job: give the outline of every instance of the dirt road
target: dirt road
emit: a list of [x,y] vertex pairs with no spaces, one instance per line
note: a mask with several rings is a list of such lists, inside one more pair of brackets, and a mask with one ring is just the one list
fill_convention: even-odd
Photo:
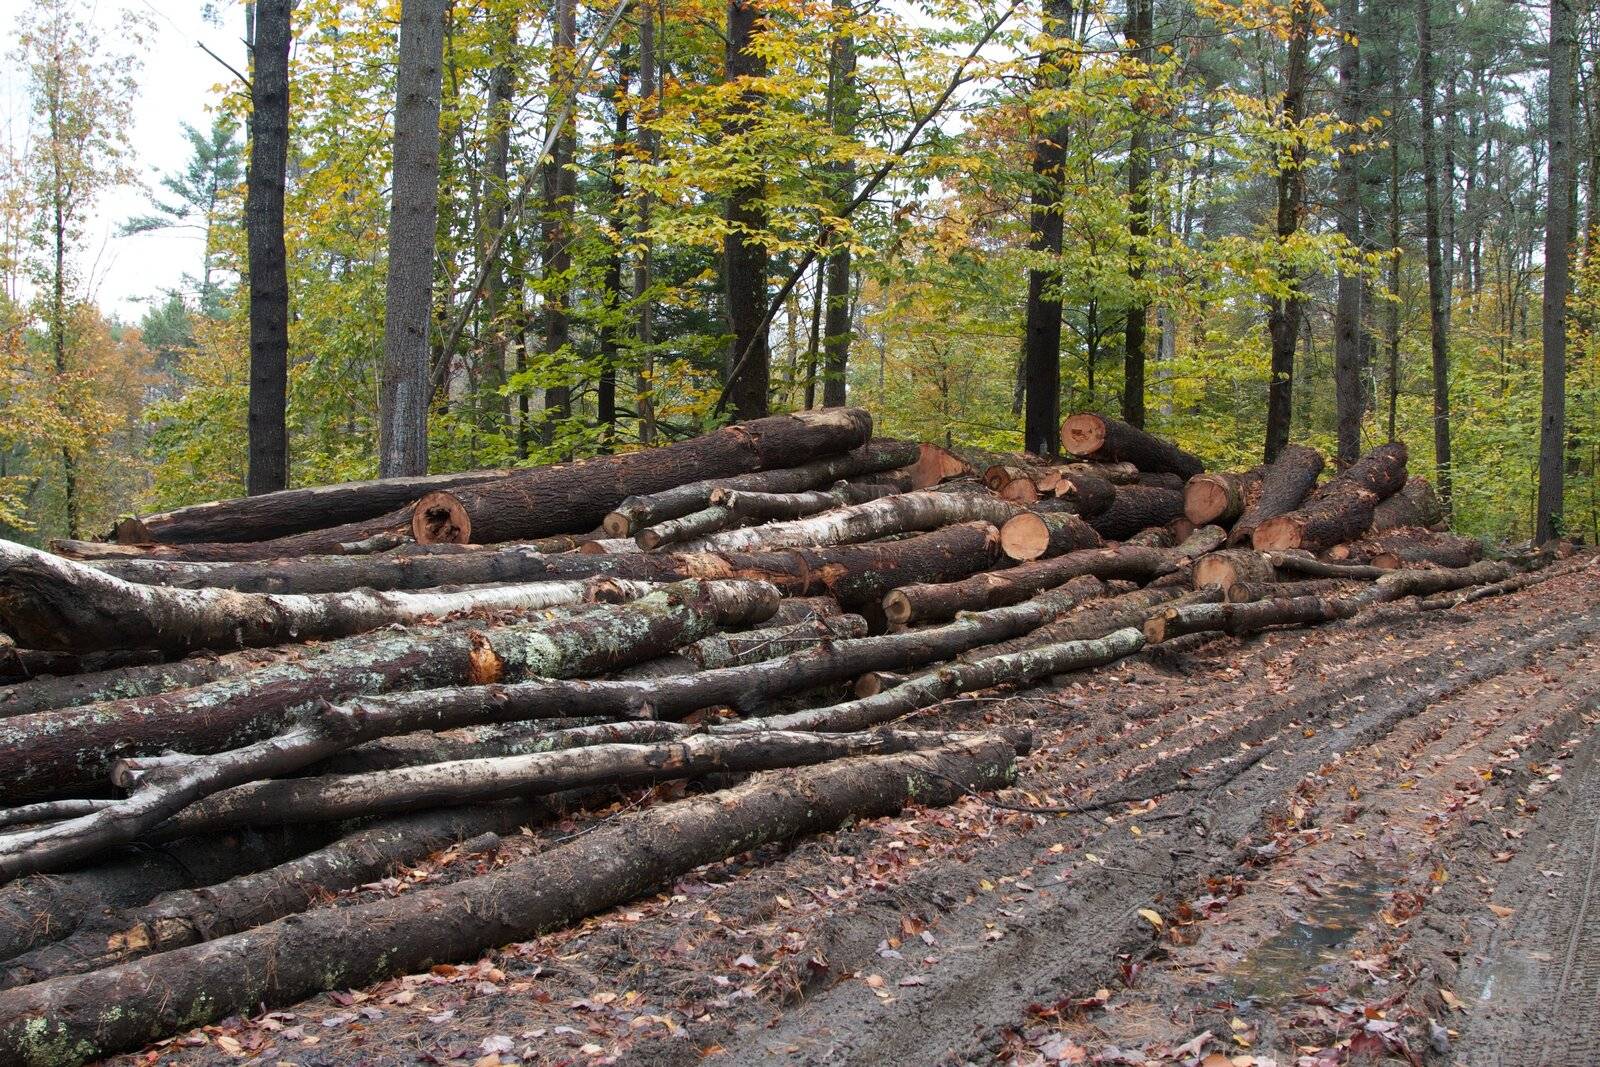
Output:
[[[1395,605],[1345,624],[1153,652],[1045,690],[953,701],[917,719],[920,724],[1032,723],[1037,743],[1016,788],[995,799],[912,813],[705,868],[656,897],[485,959],[193,1033],[141,1055],[139,1062],[727,1064],[1042,1063],[1338,1064],[1356,1062],[1571,1065],[1600,1061],[1600,574],[1593,567],[1513,596],[1442,613]],[[496,858],[470,854],[439,858],[412,879],[450,878]],[[404,891],[405,877],[365,893]]]

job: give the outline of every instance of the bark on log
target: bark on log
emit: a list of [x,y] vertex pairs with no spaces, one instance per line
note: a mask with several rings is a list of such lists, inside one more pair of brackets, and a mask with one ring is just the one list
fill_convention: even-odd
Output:
[[1343,594],[1351,592],[1356,585],[1352,580],[1336,578],[1321,578],[1296,581],[1276,581],[1235,583],[1227,587],[1225,600],[1230,603],[1242,603],[1262,600]]
[[1108,540],[1124,540],[1149,527],[1162,526],[1183,513],[1183,493],[1172,490],[1135,485],[1118,487],[1111,507],[1104,512],[1086,520],[1104,538]]
[[932,530],[960,523],[978,521],[1000,525],[1021,511],[1020,507],[997,499],[985,492],[972,494],[923,491],[883,498],[794,521],[727,530],[681,546],[680,551],[724,552],[746,550],[768,551],[799,546],[826,546],[864,542],[891,535]]
[[1430,482],[1425,478],[1414,476],[1408,478],[1399,491],[1379,503],[1375,508],[1369,533],[1380,533],[1388,530],[1406,527],[1430,527],[1443,521],[1444,517],[1442,506]]
[[528,624],[477,631],[432,631],[421,637],[405,632],[381,636],[357,647],[271,666],[244,676],[176,692],[19,716],[0,721],[0,803],[10,803],[39,792],[98,784],[116,758],[171,749],[192,753],[218,752],[276,734],[322,703],[407,686],[475,685],[531,677],[564,677],[599,673],[660,655],[723,627],[736,627],[762,621],[776,607],[776,596],[743,583],[691,582],[654,593],[635,602]]
[[168,1033],[240,1012],[292,1003],[328,988],[355,986],[453,959],[474,958],[484,949],[531,937],[647,892],[680,874],[738,851],[837,827],[852,817],[871,818],[896,812],[909,803],[944,804],[969,791],[1003,787],[1014,776],[1014,750],[1007,740],[962,741],[936,750],[831,763],[800,771],[768,772],[731,791],[647,810],[488,875],[365,905],[324,910],[81,976],[69,976],[0,993],[0,1058],[21,1064],[76,1063],[141,1045]]
[[791,493],[774,493],[720,488],[712,491],[712,503],[728,509],[744,522],[751,523],[794,520],[833,509],[865,503],[895,494],[891,487],[854,485],[840,482],[830,489]]
[[1246,583],[1272,583],[1275,579],[1275,570],[1265,557],[1251,550],[1232,549],[1211,553],[1195,561],[1193,576],[1194,588],[1214,585],[1225,591],[1237,584]]
[[1007,521],[1000,529],[1001,550],[1011,559],[1021,561],[1059,556],[1069,552],[1102,547],[1102,540],[1095,530],[1077,516],[1069,513],[1045,513],[1025,512]]
[[1135,484],[1146,487],[1165,489],[1181,493],[1187,483],[1185,477],[1169,472],[1141,472]]
[[1174,532],[1169,524],[1147,527],[1127,538],[1123,543],[1129,545],[1163,549],[1175,547],[1179,543]]
[[1258,491],[1232,527],[1229,540],[1230,545],[1248,544],[1257,527],[1266,521],[1299,508],[1311,492],[1324,466],[1323,456],[1315,450],[1301,445],[1288,445],[1264,471]]
[[775,626],[793,625],[815,619],[830,617],[842,614],[843,610],[835,599],[829,596],[789,596],[782,599],[768,624]]
[[1340,578],[1354,580],[1373,580],[1384,576],[1387,571],[1368,565],[1344,564],[1322,560],[1302,551],[1264,552],[1265,557],[1277,572],[1287,572],[1323,578]]
[[1064,617],[1019,637],[970,650],[959,657],[967,661],[1027,650],[1043,644],[1057,644],[1100,639],[1115,631],[1127,628],[1140,628],[1153,609],[1168,604],[1206,603],[1222,599],[1215,589],[1188,591],[1176,588],[1157,589],[1148,587],[1097,600],[1090,600]]
[[925,447],[914,443],[878,439],[853,451],[793,467],[781,467],[728,477],[704,479],[670,487],[654,493],[632,496],[622,501],[603,519],[602,527],[610,537],[626,537],[635,535],[640,529],[701,510],[710,505],[712,492],[719,488],[781,493],[805,491],[844,478],[871,475],[882,475],[916,463],[925,455]]
[[203,503],[154,514],[123,519],[113,529],[115,540],[122,544],[181,544],[197,542],[248,542],[263,541],[365,520],[403,508],[429,492],[457,488],[505,477],[512,471],[504,469],[361,481],[306,488],[289,489],[248,497]]
[[1184,487],[1184,515],[1197,525],[1217,524],[1229,528],[1241,517],[1254,498],[1259,495],[1263,473],[1259,468],[1246,472],[1224,472],[1201,474],[1190,479]]
[[494,543],[586,529],[599,525],[626,498],[675,488],[694,478],[725,477],[799,464],[849,452],[865,444],[871,433],[871,415],[859,408],[835,408],[759,419],[722,428],[707,435],[667,447],[599,457],[568,464],[524,470],[497,481],[432,493],[418,500],[413,513],[412,534],[417,543]]
[[639,530],[634,536],[633,544],[643,551],[654,551],[666,546],[694,540],[740,524],[740,517],[727,507],[714,505],[677,518],[666,520]]
[[245,593],[211,588],[192,590],[140,585],[10,542],[0,541],[0,626],[22,644],[80,652],[120,648],[148,648],[174,655],[205,649],[224,650],[348,636],[389,625],[476,611],[525,610],[581,603],[591,599],[637,596],[649,590],[646,584],[606,578],[471,587],[424,592],[377,592],[366,589],[310,595]]
[[1177,568],[1182,562],[1217,547],[1224,535],[1218,527],[1205,527],[1180,548],[1167,550],[1126,545],[1071,553],[1056,558],[1020,564],[1004,571],[980,573],[957,582],[906,584],[884,597],[883,610],[890,623],[902,626],[954,617],[958,612],[992,608],[1021,601],[1085,575],[1106,579],[1128,579],[1145,583]]
[[1379,568],[1391,570],[1415,564],[1429,564],[1453,568],[1466,567],[1483,557],[1483,543],[1475,538],[1414,528],[1396,528],[1348,545],[1335,546],[1328,553],[1329,558],[1337,561],[1366,562]]
[[1061,426],[1061,443],[1064,450],[1073,455],[1101,460],[1132,462],[1140,471],[1149,473],[1166,472],[1188,479],[1205,471],[1202,461],[1165,440],[1122,422],[1091,413],[1078,413],[1068,417]]
[[336,840],[300,857],[193,889],[173,889],[133,906],[105,909],[88,917],[69,937],[39,947],[9,962],[0,976],[0,988],[11,988],[66,975],[79,974],[228,935],[307,910],[327,896],[380,880],[397,868],[413,866],[432,854],[477,837],[514,834],[519,828],[546,821],[552,809],[546,802],[513,802],[395,816]]
[[1116,488],[1110,481],[1091,470],[1069,467],[1059,468],[1053,491],[1057,497],[1074,503],[1078,514],[1087,519],[1104,514],[1115,502]]
[[175,663],[142,664],[83,674],[41,677],[0,687],[0,718],[41,711],[189,687],[269,664],[283,658],[284,653],[273,650],[250,650],[227,656],[198,655]]
[[1261,522],[1252,536],[1252,546],[1259,550],[1301,549],[1317,552],[1360,536],[1371,523],[1376,504],[1399,489],[1406,481],[1406,447],[1398,442],[1376,448],[1324,485],[1304,507]]
[[699,670],[741,665],[779,657],[823,642],[868,636],[868,623],[861,615],[841,614],[803,621],[798,623],[732,633],[714,634],[684,646],[676,652],[616,673],[614,677],[626,679],[653,678],[692,673]]

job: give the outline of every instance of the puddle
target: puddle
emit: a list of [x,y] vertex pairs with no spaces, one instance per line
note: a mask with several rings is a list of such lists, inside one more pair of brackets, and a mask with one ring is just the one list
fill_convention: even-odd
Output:
[[1374,868],[1363,867],[1319,897],[1306,897],[1301,912],[1306,916],[1256,947],[1229,974],[1219,991],[1237,1001],[1250,1000],[1265,1004],[1281,1004],[1305,993],[1308,985],[1321,984],[1332,972],[1340,957],[1333,951],[1360,932],[1385,904],[1384,893],[1393,888],[1393,881]]

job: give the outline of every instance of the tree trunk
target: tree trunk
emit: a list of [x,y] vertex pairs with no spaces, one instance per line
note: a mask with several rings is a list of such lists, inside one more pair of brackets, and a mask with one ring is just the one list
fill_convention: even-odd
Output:
[[286,1005],[332,987],[351,987],[449,960],[475,958],[486,949],[531,937],[648,892],[681,874],[739,851],[897,812],[908,804],[947,804],[970,790],[999,788],[1014,776],[1014,745],[1001,738],[981,738],[919,752],[836,762],[805,770],[766,773],[732,790],[646,810],[485,876],[369,904],[329,909],[111,968],[0,993],[0,1055],[22,1063],[42,1044],[68,1051],[71,1063],[142,1045],[157,1036],[239,1012]]
[[723,627],[763,621],[776,607],[774,598],[742,596],[749,586],[694,582],[652,594],[635,602],[522,625],[475,631],[428,630],[380,635],[359,646],[264,668],[238,679],[225,679],[187,690],[0,720],[1,802],[72,786],[99,785],[113,759],[171,749],[187,752],[218,752],[276,733],[322,702],[405,687],[467,683],[480,686],[515,677],[565,677],[592,674],[652,658]]
[[719,489],[744,490],[772,493],[800,492],[844,478],[880,473],[917,463],[922,459],[923,446],[908,442],[871,440],[857,450],[795,467],[779,467],[731,477],[705,479],[674,486],[659,492],[625,499],[605,517],[602,526],[611,537],[632,536],[641,528],[705,509],[710,504],[713,492]]
[[1183,451],[1168,441],[1122,422],[1091,413],[1079,413],[1068,417],[1061,426],[1060,436],[1062,447],[1071,454],[1100,461],[1131,462],[1143,473],[1169,473],[1187,479],[1204,472],[1204,463],[1193,455]]
[[1105,512],[1088,520],[1089,525],[1103,538],[1110,540],[1124,540],[1150,527],[1162,526],[1183,514],[1184,504],[1183,493],[1174,490],[1137,486],[1118,487],[1112,507]]
[[[543,420],[539,427],[539,438],[548,445],[558,437],[558,424],[572,415],[572,389],[567,380],[567,351],[571,338],[572,246],[577,195],[576,161],[578,132],[575,109],[568,114],[547,158],[541,161],[542,204],[541,245],[544,334],[543,345],[547,367],[558,377],[558,383],[545,388]],[[578,96],[576,48],[576,0],[555,0],[553,15],[554,37],[551,59],[549,114],[561,113],[558,102]]]
[[[1046,264],[1029,267],[1023,355],[1025,385],[1024,448],[1041,456],[1057,456],[1059,447],[1057,433],[1060,399],[1060,359],[1062,303],[1060,270],[1052,265],[1062,254],[1064,226],[1061,210],[1064,165],[1070,126],[1065,116],[1051,115],[1044,119],[1052,127],[1037,136],[1031,151],[1032,182],[1029,249]],[[1062,90],[1069,84],[1072,59],[1059,45],[1041,48],[1036,82],[1041,89]],[[1072,0],[1044,0],[1044,33],[1058,40],[1073,38],[1074,6]]]
[[[1341,0],[1338,14],[1341,32],[1338,50],[1339,88],[1339,119],[1349,128],[1342,134],[1335,181],[1337,205],[1338,230],[1351,256],[1362,247],[1361,220],[1360,158],[1355,151],[1362,114],[1359,44],[1356,36],[1360,17],[1360,0]],[[1335,334],[1335,387],[1337,435],[1337,465],[1342,469],[1357,461],[1361,452],[1361,430],[1366,394],[1363,386],[1361,341],[1362,279],[1354,270],[1340,270],[1338,280]]]
[[[767,291],[768,251],[760,238],[766,228],[764,171],[757,167],[756,176],[740,182],[729,192],[725,218],[728,229],[723,244],[723,269],[731,343],[723,382],[736,419],[756,419],[768,414],[771,358],[767,334]],[[725,81],[740,86],[738,106],[725,134],[733,143],[750,134],[753,127],[752,113],[759,107],[761,93],[750,84],[767,75],[767,60],[755,46],[760,12],[757,0],[728,0],[725,63]]]
[[1283,448],[1276,459],[1264,471],[1259,494],[1233,526],[1228,541],[1234,545],[1248,543],[1257,528],[1266,521],[1299,508],[1311,492],[1324,466],[1323,456],[1315,450],[1304,446],[1290,445]]
[[1324,485],[1304,508],[1283,514],[1262,523],[1252,535],[1252,546],[1258,550],[1302,549],[1316,552],[1359,537],[1371,524],[1376,504],[1399,490],[1406,480],[1406,449],[1404,443],[1397,442],[1375,449]]
[[1025,563],[1001,572],[981,573],[960,581],[902,585],[884,598],[884,613],[891,623],[904,626],[954,617],[958,612],[987,609],[1022,602],[1045,590],[1053,589],[1081,576],[1090,575],[1106,580],[1121,579],[1145,582],[1176,569],[1184,560],[1215,548],[1221,543],[1220,530],[1211,526],[1177,551],[1126,545],[1075,552],[1056,558]]
[[681,551],[724,552],[746,550],[768,551],[781,548],[859,543],[891,535],[933,530],[959,523],[978,521],[1001,525],[1021,510],[986,493],[947,493],[926,491],[890,496],[803,519],[722,531],[681,547]]
[[1276,577],[1273,567],[1262,555],[1250,550],[1234,549],[1210,553],[1196,560],[1193,572],[1193,587],[1216,586],[1225,592],[1238,583],[1272,583]]
[[1443,521],[1444,513],[1437,496],[1427,479],[1415,476],[1408,478],[1404,486],[1393,495],[1380,502],[1374,510],[1373,520],[1368,532],[1373,533],[1404,527],[1431,527]]
[[1568,303],[1571,289],[1570,266],[1573,223],[1573,191],[1576,180],[1573,143],[1572,99],[1575,89],[1574,67],[1577,49],[1576,0],[1550,0],[1550,33],[1548,91],[1548,169],[1542,317],[1542,388],[1535,543],[1543,545],[1562,536],[1566,437],[1565,404]]
[[[484,216],[479,241],[485,247],[498,238],[502,248],[512,243],[510,234],[505,234],[511,202],[510,171],[515,102],[518,82],[517,48],[519,35],[520,12],[504,10],[491,17],[492,37],[490,46],[495,64],[490,73],[486,114],[484,175]],[[486,280],[484,308],[487,342],[480,373],[478,427],[485,434],[504,435],[509,428],[508,398],[499,394],[506,383],[511,341],[521,309],[511,308],[511,284],[505,254],[495,256]],[[479,255],[487,255],[488,248],[482,247]]]
[[1010,519],[1001,527],[1000,540],[1002,552],[1010,559],[1024,561],[1063,555],[1069,552],[1102,547],[1102,540],[1092,527],[1074,514],[1025,512]]
[[379,473],[381,477],[413,477],[426,474],[428,467],[428,413],[432,395],[430,358],[439,174],[440,117],[445,13],[449,0],[405,0],[402,5],[393,144],[392,186],[385,313],[384,354],[379,419]]
[[[1300,229],[1306,191],[1306,144],[1297,127],[1303,121],[1313,17],[1311,5],[1296,3],[1291,6],[1284,85],[1277,125],[1290,139],[1290,146],[1277,166],[1276,234],[1282,255]],[[1265,452],[1265,461],[1272,463],[1289,442],[1292,422],[1294,366],[1303,313],[1303,298],[1297,293],[1301,280],[1293,266],[1279,267],[1279,282],[1290,289],[1292,294],[1270,300],[1268,320],[1271,348]]]
[[607,225],[615,242],[607,257],[603,284],[605,317],[599,327],[600,372],[596,393],[597,420],[602,430],[599,452],[613,452],[617,438],[617,372],[621,357],[624,330],[621,319],[626,298],[623,289],[624,214],[627,204],[623,179],[629,126],[628,88],[631,75],[628,44],[625,40],[618,48],[616,81],[612,99],[613,127],[607,194],[610,202]]
[[257,0],[251,81],[250,144],[245,209],[249,298],[250,363],[247,486],[252,495],[283,489],[289,480],[286,414],[288,347],[288,290],[284,228],[284,205],[289,117],[289,62],[292,0]]
[[[1151,130],[1146,120],[1141,117],[1135,119],[1131,134],[1128,162],[1129,219],[1129,280],[1134,292],[1134,299],[1128,310],[1124,338],[1124,382],[1122,400],[1122,420],[1136,428],[1143,428],[1145,420],[1146,330],[1149,307],[1141,289],[1144,275],[1145,242],[1149,235],[1151,207],[1147,188],[1151,173]],[[1152,0],[1130,0],[1127,30],[1143,75],[1149,78],[1154,55]]]
[[[852,332],[851,309],[851,251],[847,240],[835,235],[826,262],[827,297],[824,336],[824,371],[823,404],[829,408],[846,404],[848,360]],[[830,116],[832,131],[841,140],[855,137],[859,109],[859,96],[856,84],[857,68],[856,44],[852,31],[840,32],[833,45],[831,59],[832,112]],[[843,212],[854,198],[856,190],[856,169],[854,159],[848,157],[830,165],[836,211]],[[833,11],[838,18],[851,18],[851,8],[847,0],[833,0]]]
[[1196,475],[1184,485],[1184,515],[1197,526],[1215,524],[1230,528],[1260,496],[1264,472],[1259,468],[1243,473],[1226,472]]
[[[654,384],[654,306],[650,295],[653,284],[653,250],[649,237],[654,205],[653,194],[644,186],[637,196],[637,233],[640,247],[634,261],[633,296],[637,306],[636,337],[640,352],[639,383],[637,393],[638,434],[640,443],[647,446],[654,444],[656,435]],[[658,160],[659,138],[652,124],[660,115],[660,83],[656,41],[659,4],[647,3],[639,7],[639,41],[640,53],[639,80],[640,114],[638,139],[645,167],[653,167]]]
[[1452,471],[1449,394],[1449,308],[1446,295],[1447,281],[1441,230],[1441,186],[1435,120],[1435,100],[1436,86],[1433,68],[1431,0],[1417,0],[1419,41],[1418,70],[1423,171],[1425,195],[1425,240],[1427,260],[1429,316],[1433,382],[1433,435],[1435,450],[1435,483],[1447,518],[1451,513]]
[[419,543],[493,543],[593,528],[628,497],[676,488],[695,478],[726,477],[836,455],[861,447],[871,436],[871,416],[861,409],[832,409],[820,412],[775,416],[729,427],[668,447],[520,471],[499,481],[430,494],[418,501],[413,513],[412,534]]

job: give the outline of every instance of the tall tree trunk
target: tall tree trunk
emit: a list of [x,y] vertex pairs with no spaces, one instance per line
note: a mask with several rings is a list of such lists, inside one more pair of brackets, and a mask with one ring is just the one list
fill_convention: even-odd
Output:
[[[1136,119],[1131,136],[1128,167],[1130,256],[1129,277],[1134,289],[1133,301],[1128,310],[1125,329],[1124,378],[1122,418],[1131,425],[1142,428],[1145,420],[1146,336],[1148,301],[1139,290],[1144,274],[1144,240],[1150,231],[1150,206],[1147,188],[1151,171],[1151,131],[1144,119]],[[1153,56],[1153,35],[1152,0],[1129,0],[1130,6],[1127,34],[1136,46],[1141,70],[1147,77]]]
[[[648,236],[653,206],[653,195],[644,189],[638,197],[638,230],[642,237],[634,268],[633,291],[637,306],[636,335],[641,354],[637,395],[638,429],[640,444],[653,445],[656,435],[654,394],[653,309],[648,296],[652,283],[652,247]],[[639,141],[646,166],[655,164],[659,149],[659,137],[648,120],[658,115],[660,86],[656,38],[659,9],[658,4],[644,4],[640,10],[639,40],[640,44],[639,93],[641,100]]]
[[[485,157],[485,204],[483,241],[486,245],[505,229],[508,217],[512,115],[517,83],[517,68],[513,54],[519,22],[514,12],[503,17],[496,26],[494,47],[500,52],[490,78]],[[482,399],[478,425],[486,432],[499,432],[504,426],[510,413],[507,399],[498,396],[506,381],[507,362],[518,319],[509,310],[510,285],[504,254],[489,266],[486,288],[486,317],[489,337],[481,373]]]
[[[827,281],[823,406],[843,406],[846,402],[846,380],[851,333],[851,252],[847,241],[835,236],[826,264]],[[853,31],[842,31],[834,44],[832,54],[832,132],[839,138],[854,137],[859,107],[856,85],[857,56]],[[832,165],[836,210],[843,210],[855,196],[856,170],[853,158]],[[837,18],[848,19],[852,10],[848,0],[834,0],[833,10]]]
[[286,488],[288,476],[286,413],[288,346],[288,291],[284,229],[284,216],[289,104],[288,61],[291,37],[291,0],[258,0],[255,10],[255,30],[251,84],[250,148],[245,209],[249,287],[250,377],[249,381],[247,492],[257,494]]
[[[1048,265],[1038,265],[1029,270],[1024,343],[1025,402],[1024,449],[1046,457],[1059,454],[1059,414],[1061,325],[1062,302],[1058,291],[1060,273]],[[1030,223],[1030,249],[1043,259],[1056,260],[1062,251],[1061,175],[1070,128],[1065,119],[1051,119],[1056,124],[1035,141],[1032,151],[1033,190]],[[1073,37],[1073,0],[1044,0],[1045,32],[1056,39]],[[1041,51],[1038,78],[1040,87],[1060,87],[1067,77],[1062,49],[1048,48]]]
[[[48,126],[52,147],[50,154],[51,165],[52,237],[53,261],[49,332],[58,391],[65,384],[68,372],[67,348],[66,263],[67,225],[71,179],[65,174],[63,142],[73,136],[62,85],[67,72],[57,69],[46,80]],[[68,538],[81,536],[81,527],[77,478],[77,458],[72,447],[64,445],[60,451],[63,474],[63,495]]]
[[[1361,245],[1359,158],[1356,153],[1357,127],[1361,120],[1360,60],[1356,35],[1361,0],[1341,0],[1339,15],[1341,36],[1338,54],[1340,91],[1339,117],[1349,128],[1343,135],[1336,179],[1338,230],[1352,256]],[[1335,352],[1335,378],[1338,466],[1342,469],[1359,459],[1364,399],[1361,376],[1361,330],[1362,278],[1354,271],[1340,271],[1337,294]]]
[[1575,183],[1572,108],[1576,38],[1575,0],[1550,0],[1550,38],[1548,94],[1548,169],[1542,330],[1543,334],[1542,389],[1536,541],[1543,543],[1560,536],[1564,485],[1565,401],[1567,303],[1570,287],[1570,246],[1573,222],[1572,190]]
[[[1388,284],[1391,295],[1386,314],[1386,341],[1388,353],[1387,442],[1396,440],[1401,346],[1401,308],[1399,303],[1401,282],[1402,234],[1400,172],[1398,137],[1390,137],[1389,210],[1389,251]],[[1395,93],[1393,113],[1398,115],[1398,88]]]
[[402,7],[393,153],[393,165],[385,320],[385,355],[380,404],[379,476],[384,477],[425,475],[428,466],[427,423],[431,394],[430,336],[439,179],[440,110],[445,13],[450,0],[404,0]]
[[1452,505],[1452,472],[1449,400],[1449,310],[1446,295],[1446,269],[1443,256],[1441,222],[1440,166],[1435,125],[1435,99],[1436,87],[1432,63],[1432,33],[1431,0],[1418,0],[1419,55],[1418,68],[1425,205],[1425,240],[1427,259],[1433,386],[1433,430],[1436,464],[1435,482],[1437,491],[1448,518]]
[[[576,196],[576,174],[574,170],[577,134],[575,113],[569,115],[542,167],[543,189],[542,257],[543,263],[544,353],[546,360],[559,361],[570,342],[571,282],[567,276],[572,268],[571,242]],[[551,114],[559,113],[560,102],[578,90],[575,82],[576,0],[555,0],[555,45],[552,57]],[[556,422],[571,416],[572,388],[565,381],[545,388],[543,417],[538,436],[546,445],[556,438]]]
[[600,452],[611,452],[616,439],[617,412],[616,399],[617,367],[620,359],[622,334],[621,307],[626,298],[623,293],[623,231],[624,190],[622,178],[622,163],[628,135],[628,85],[631,76],[629,46],[625,40],[619,47],[617,59],[617,79],[613,95],[614,117],[611,165],[608,184],[608,195],[612,207],[609,221],[615,240],[608,260],[603,283],[606,307],[599,334],[601,365],[597,393],[597,420],[602,429]]
[[[1265,459],[1271,463],[1288,443],[1291,429],[1295,354],[1303,313],[1303,300],[1293,295],[1271,301],[1268,324],[1271,341],[1271,358],[1265,450]],[[1280,129],[1293,130],[1303,118],[1313,14],[1306,0],[1293,0],[1284,88],[1280,113]],[[1280,165],[1277,181],[1276,232],[1281,248],[1298,232],[1305,198],[1305,145],[1295,133],[1285,161]],[[1279,269],[1280,281],[1291,287],[1298,287],[1299,279],[1293,269],[1286,266]]]
[[[764,179],[758,174],[730,190],[725,217],[729,230],[724,240],[723,267],[731,341],[724,381],[735,419],[744,420],[767,415],[771,357],[767,334],[767,288],[768,252],[759,237],[765,226]],[[763,77],[768,70],[766,60],[754,47],[759,14],[756,0],[728,0],[725,78],[730,83]],[[737,138],[753,129],[751,114],[759,107],[760,93],[752,88],[742,88],[737,116],[729,123],[728,137]]]

